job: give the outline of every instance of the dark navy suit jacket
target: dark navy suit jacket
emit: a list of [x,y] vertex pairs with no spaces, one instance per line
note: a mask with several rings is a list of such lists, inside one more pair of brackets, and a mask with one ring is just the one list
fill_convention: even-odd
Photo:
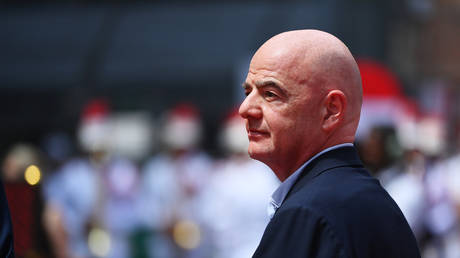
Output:
[[274,258],[406,258],[419,258],[420,254],[413,233],[398,206],[382,187],[379,182],[366,171],[353,147],[343,147],[322,154],[305,167],[301,175],[290,191],[280,208],[276,212],[267,227],[260,243],[253,257]]
[[3,184],[0,179],[0,257],[4,257],[9,258],[14,257],[13,244],[13,237],[12,226],[6,196],[4,191]]

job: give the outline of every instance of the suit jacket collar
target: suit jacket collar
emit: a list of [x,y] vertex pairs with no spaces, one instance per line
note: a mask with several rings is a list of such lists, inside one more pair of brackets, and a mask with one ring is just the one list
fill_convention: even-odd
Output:
[[295,183],[286,197],[287,200],[290,195],[300,190],[306,183],[310,181],[315,177],[328,170],[339,167],[352,166],[364,167],[355,148],[351,146],[343,147],[329,151],[319,156],[315,159],[302,170],[301,174]]

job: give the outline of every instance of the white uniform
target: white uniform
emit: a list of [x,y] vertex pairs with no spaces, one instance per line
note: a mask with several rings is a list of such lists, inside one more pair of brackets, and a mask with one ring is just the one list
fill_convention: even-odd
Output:
[[214,251],[212,257],[221,258],[232,258],[251,257],[255,250],[262,236],[264,230],[269,220],[267,213],[267,202],[273,192],[279,184],[272,171],[260,162],[246,158],[230,158],[217,166],[208,186],[201,197],[202,215],[206,224],[210,231],[212,243]]
[[87,243],[87,234],[86,229],[96,204],[98,193],[98,183],[96,171],[88,160],[80,159],[75,159],[68,162],[47,180],[44,186],[44,192],[46,201],[56,207],[60,212],[63,219],[64,226],[68,235],[69,250],[71,255],[77,257],[89,257],[90,255]]
[[142,184],[142,196],[143,202],[141,214],[145,225],[158,234],[153,237],[150,254],[155,256],[164,257],[177,257],[179,252],[186,257],[199,257],[202,251],[201,244],[192,250],[178,250],[177,245],[172,242],[168,230],[172,228],[177,222],[183,220],[192,221],[198,225],[201,223],[198,214],[199,205],[197,203],[197,198],[209,178],[210,168],[212,163],[209,157],[203,153],[194,153],[190,152],[175,158],[165,154],[161,154],[148,161],[144,167]]

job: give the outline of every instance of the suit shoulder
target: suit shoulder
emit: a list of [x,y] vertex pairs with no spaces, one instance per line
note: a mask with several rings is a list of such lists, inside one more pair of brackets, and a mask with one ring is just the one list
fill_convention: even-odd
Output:
[[373,178],[364,168],[345,167],[335,168],[325,171],[307,182],[299,182],[295,183],[302,185],[297,189],[293,189],[286,200],[286,206],[303,206],[312,208],[324,212],[331,210],[339,209],[345,205],[351,205],[349,208],[359,204],[360,208],[368,206],[381,206],[383,202],[385,205],[394,206],[396,205],[392,199],[379,183],[377,179]]
[[[363,168],[349,167],[341,167],[325,171],[306,182],[301,179],[295,184],[302,184],[291,192],[285,202],[279,209],[280,215],[285,211],[298,209],[310,211],[317,216],[322,217],[329,223],[331,229],[336,233],[338,241],[345,247],[349,257],[419,257],[416,241],[408,224],[399,208],[393,200],[381,186],[378,181],[374,178]],[[381,253],[387,256],[366,255],[369,253]]]

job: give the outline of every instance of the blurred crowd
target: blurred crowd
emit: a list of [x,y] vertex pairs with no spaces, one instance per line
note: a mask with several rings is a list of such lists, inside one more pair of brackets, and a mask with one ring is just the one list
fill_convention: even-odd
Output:
[[[82,112],[76,135],[54,132],[46,136],[40,144],[18,143],[12,146],[2,160],[2,176],[12,217],[17,257],[89,257],[236,258],[251,257],[268,222],[267,209],[268,201],[279,182],[269,168],[259,162],[250,159],[247,154],[247,138],[244,123],[236,110],[230,111],[222,121],[218,134],[219,155],[211,155],[201,148],[205,130],[199,109],[190,104],[178,104],[165,112],[154,121],[148,112],[115,112],[104,99],[97,99],[88,103]],[[365,165],[375,175],[401,208],[415,234],[424,258],[460,258],[460,121],[447,121],[444,94],[429,94],[430,112],[424,111],[421,105],[409,100],[398,88],[383,68],[372,62],[359,61],[365,87],[362,116],[355,144]],[[447,132],[453,133],[449,139]]]
[[[382,126],[372,128],[368,138],[358,145],[363,160],[400,207],[415,235],[422,252],[422,257],[429,258],[456,258],[460,256],[460,130],[457,130],[457,151],[451,155],[447,155],[422,146],[401,146],[397,139],[398,130],[392,127]],[[428,139],[418,138],[423,141]]]
[[211,156],[199,147],[204,133],[199,110],[191,104],[179,104],[164,113],[156,122],[144,112],[116,113],[111,111],[106,101],[99,99],[90,102],[83,111],[76,137],[80,152],[76,154],[71,136],[61,133],[51,133],[38,147],[26,142],[13,145],[3,160],[3,178],[13,220],[16,253],[20,257],[213,257],[229,258],[250,257],[257,246],[268,220],[266,208],[270,196],[279,183],[266,165],[250,159],[247,154],[247,137],[243,121],[235,110],[229,113],[223,120],[219,135],[220,155]]
[[459,93],[455,88],[442,81],[434,80],[421,85],[416,99],[407,96],[396,78],[389,70],[375,62],[368,60],[358,60],[363,82],[363,106],[355,144],[366,167],[371,171],[400,207],[415,235],[424,258],[460,258],[460,111],[458,107]]

